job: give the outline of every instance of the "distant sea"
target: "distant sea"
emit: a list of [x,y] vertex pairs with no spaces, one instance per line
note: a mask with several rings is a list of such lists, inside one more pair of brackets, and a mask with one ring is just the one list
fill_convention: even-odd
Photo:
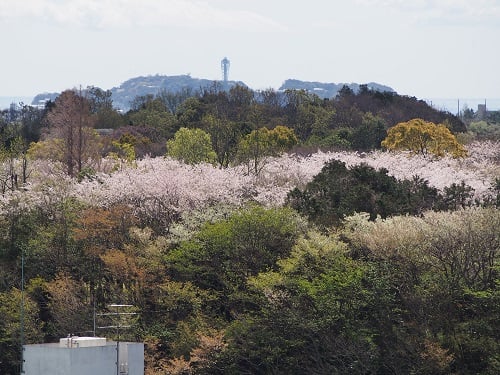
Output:
[[33,97],[25,96],[12,97],[0,96],[0,110],[8,109],[12,103],[18,104],[22,102],[22,103],[27,104],[31,104]]
[[436,98],[432,99],[422,99],[430,105],[436,109],[440,110],[444,110],[456,115],[458,111],[462,111],[466,108],[471,109],[476,112],[479,104],[486,104],[487,110],[494,111],[500,111],[500,98],[491,99],[485,98],[480,99],[478,98],[457,98],[453,99],[447,98]]

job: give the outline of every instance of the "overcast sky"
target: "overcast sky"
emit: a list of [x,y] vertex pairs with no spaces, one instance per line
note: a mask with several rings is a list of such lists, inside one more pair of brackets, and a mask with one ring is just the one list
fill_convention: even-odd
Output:
[[500,98],[500,0],[191,0],[0,0],[0,32],[2,36],[2,50],[0,62],[0,96],[30,96],[42,92],[60,91],[72,87],[92,85],[107,89],[118,86],[127,79],[142,75],[169,75],[190,74],[195,78],[221,79],[220,60],[227,55],[231,62],[229,79],[243,81],[254,89],[277,88],[288,78],[325,82],[376,82],[390,86],[399,93],[424,98]]

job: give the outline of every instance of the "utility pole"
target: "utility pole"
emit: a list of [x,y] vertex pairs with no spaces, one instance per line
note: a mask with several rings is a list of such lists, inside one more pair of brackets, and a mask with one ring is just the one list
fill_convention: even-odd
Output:
[[20,347],[21,351],[20,370],[20,374],[24,374],[24,310],[25,306],[24,299],[25,288],[24,286],[25,282],[24,269],[24,264],[25,260],[24,255],[24,245],[21,249],[21,295],[20,318]]

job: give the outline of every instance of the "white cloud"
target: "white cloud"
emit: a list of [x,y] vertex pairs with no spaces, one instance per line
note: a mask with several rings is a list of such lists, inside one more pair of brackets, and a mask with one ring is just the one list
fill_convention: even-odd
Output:
[[426,23],[446,25],[471,26],[500,26],[500,0],[477,0],[473,1],[467,0],[414,0],[410,1],[406,0],[356,0],[358,4],[366,6],[372,6],[382,8],[387,8],[395,11],[409,14],[417,23]]
[[81,27],[100,28],[142,26],[196,28],[204,29],[208,28],[217,29],[264,32],[277,31],[285,31],[287,28],[270,18],[255,12],[233,9],[224,9],[214,6],[208,1],[184,0],[0,0],[0,19],[15,21],[21,19],[33,18],[63,25],[76,25]]

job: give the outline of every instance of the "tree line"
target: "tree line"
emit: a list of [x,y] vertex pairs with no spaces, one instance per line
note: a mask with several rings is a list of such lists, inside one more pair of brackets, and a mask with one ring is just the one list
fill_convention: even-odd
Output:
[[137,157],[165,155],[167,144],[181,128],[201,130],[210,136],[210,150],[216,153],[207,160],[223,167],[253,159],[253,171],[259,170],[257,152],[264,157],[297,145],[305,152],[319,148],[367,151],[380,148],[389,128],[399,123],[417,118],[436,123],[443,123],[455,134],[466,130],[464,125],[456,116],[435,110],[422,101],[390,92],[373,91],[362,85],[357,94],[345,86],[335,98],[323,100],[314,94],[303,91],[289,90],[278,92],[271,89],[255,92],[243,86],[236,86],[225,92],[215,85],[196,92],[187,90],[176,93],[161,91],[156,95],[137,96],[132,102],[128,113],[121,113],[113,107],[111,92],[92,87],[82,90],[66,90],[41,110],[24,104],[21,108],[3,111],[0,117],[0,139],[4,157],[26,155],[31,147],[30,153],[36,158],[44,157],[63,162],[69,175],[74,176],[89,174],[96,168],[97,160],[108,155],[129,159]]

